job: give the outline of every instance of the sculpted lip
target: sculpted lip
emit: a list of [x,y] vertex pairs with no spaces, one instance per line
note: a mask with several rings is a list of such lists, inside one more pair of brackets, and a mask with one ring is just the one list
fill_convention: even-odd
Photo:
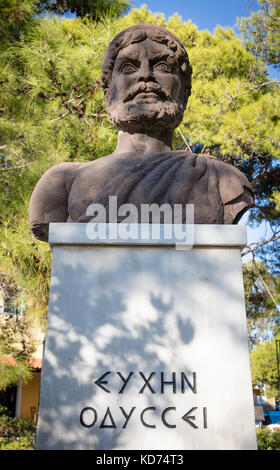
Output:
[[157,98],[163,99],[165,100],[170,98],[160,87],[153,84],[154,85],[141,85],[131,89],[126,95],[124,98],[123,102],[126,102],[134,100],[134,98],[154,98],[159,99]]
[[138,99],[146,99],[150,98],[154,99],[158,99],[160,98],[159,94],[158,94],[154,92],[140,92],[136,94],[133,99],[137,98]]

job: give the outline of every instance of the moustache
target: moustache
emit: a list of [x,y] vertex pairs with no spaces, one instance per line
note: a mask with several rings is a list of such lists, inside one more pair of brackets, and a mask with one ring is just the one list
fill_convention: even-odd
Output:
[[136,95],[140,93],[154,93],[156,94],[162,99],[168,100],[172,100],[171,96],[158,85],[159,84],[153,83],[138,83],[140,84],[133,85],[130,89],[125,95],[123,101],[125,103],[128,101],[133,100]]

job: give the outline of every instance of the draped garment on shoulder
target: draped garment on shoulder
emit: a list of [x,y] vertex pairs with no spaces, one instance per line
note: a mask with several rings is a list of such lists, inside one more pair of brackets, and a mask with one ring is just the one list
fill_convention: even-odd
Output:
[[[134,204],[140,213],[140,204],[170,204],[173,209],[175,204],[194,204],[194,224],[236,224],[247,209],[254,206],[254,198],[250,184],[244,174],[235,167],[209,155],[199,154],[194,154],[184,151],[171,151],[155,154],[147,157],[139,163],[123,171],[106,184],[92,203],[102,204],[106,209],[108,215],[109,196],[117,196],[118,207],[123,204]],[[86,221],[87,217],[83,216],[78,220],[81,222]],[[183,224],[185,221],[185,212],[183,211]]]

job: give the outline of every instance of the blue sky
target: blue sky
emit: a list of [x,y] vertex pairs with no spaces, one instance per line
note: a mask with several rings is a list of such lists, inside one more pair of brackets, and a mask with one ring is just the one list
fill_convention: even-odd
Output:
[[167,19],[176,12],[181,16],[184,21],[190,20],[197,25],[199,30],[208,29],[212,32],[217,25],[234,27],[238,16],[249,16],[250,6],[255,5],[257,2],[250,0],[174,0],[149,0],[145,1],[137,0],[132,0],[134,7],[139,8],[142,4],[146,4],[149,10],[155,13],[158,12],[164,13]]

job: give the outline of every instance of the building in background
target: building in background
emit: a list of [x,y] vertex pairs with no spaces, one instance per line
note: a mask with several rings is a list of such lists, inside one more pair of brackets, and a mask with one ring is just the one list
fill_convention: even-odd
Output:
[[37,417],[39,398],[44,336],[43,330],[40,326],[36,326],[31,322],[27,322],[23,295],[19,295],[17,287],[0,283],[0,363],[8,365],[10,367],[15,367],[17,363],[16,359],[13,354],[5,354],[5,333],[8,339],[9,334],[13,337],[14,341],[12,345],[12,350],[20,349],[25,346],[27,352],[30,351],[30,355],[27,356],[26,362],[32,371],[32,377],[27,383],[23,383],[21,380],[15,385],[8,386],[5,390],[0,390],[0,406],[6,407],[12,415],[18,418],[28,418],[35,422]]

